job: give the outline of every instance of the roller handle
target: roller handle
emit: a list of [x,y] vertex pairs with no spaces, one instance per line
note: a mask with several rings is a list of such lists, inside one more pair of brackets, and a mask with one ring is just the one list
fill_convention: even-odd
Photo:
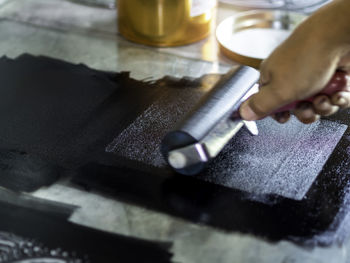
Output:
[[337,92],[341,91],[345,89],[347,85],[347,73],[343,71],[338,70],[333,76],[324,89],[319,93],[307,99],[299,101],[294,102],[280,108],[273,113],[278,113],[288,111],[295,109],[300,102],[310,102],[312,103],[316,96],[323,95],[321,94],[328,95],[332,95]]

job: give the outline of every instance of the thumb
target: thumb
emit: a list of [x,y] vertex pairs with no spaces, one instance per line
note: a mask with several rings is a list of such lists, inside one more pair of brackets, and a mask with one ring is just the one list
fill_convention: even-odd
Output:
[[275,92],[277,91],[268,85],[262,88],[259,92],[253,95],[247,100],[243,102],[240,108],[240,115],[243,119],[251,121],[261,119],[269,115],[275,111],[288,103],[294,99],[288,99],[284,96],[281,96],[281,92]]

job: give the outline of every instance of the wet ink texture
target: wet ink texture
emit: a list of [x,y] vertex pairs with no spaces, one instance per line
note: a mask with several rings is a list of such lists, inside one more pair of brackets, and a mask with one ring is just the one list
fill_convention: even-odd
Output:
[[[24,152],[30,152],[49,160],[56,164],[66,168],[73,168],[78,166],[91,156],[91,151],[103,141],[108,139],[108,132],[115,132],[124,122],[128,123],[128,114],[142,110],[148,102],[146,94],[144,103],[139,94],[147,84],[130,80],[128,73],[113,73],[103,72],[91,69],[84,65],[77,65],[62,61],[45,57],[36,57],[28,55],[23,55],[14,60],[3,57],[0,61],[0,80],[3,84],[1,89],[0,104],[0,123],[2,128],[0,132],[0,149],[19,149]],[[109,109],[114,113],[112,117]],[[153,95],[151,90],[149,97]],[[106,125],[101,127],[100,123]]]
[[[195,103],[202,97],[205,91],[199,88],[200,82],[194,87],[184,85],[179,87],[171,85],[170,80],[160,93],[156,101],[147,109],[132,123],[117,136],[106,148],[106,152],[111,152],[131,160],[135,160],[158,167],[164,167],[167,165],[159,151],[161,139],[165,136],[166,132],[173,128],[177,120],[181,119],[185,113],[190,111]],[[192,81],[192,85],[196,83],[196,81]],[[168,78],[162,81],[168,81]],[[186,92],[183,91],[185,87]]]
[[15,191],[30,192],[35,191],[38,187],[51,185],[53,183],[62,175],[63,171],[62,169],[53,163],[51,163],[42,158],[14,150],[6,150],[0,149],[0,168],[1,172],[0,181],[0,185],[8,189]]
[[283,125],[276,122],[271,119],[265,119],[258,122],[259,136],[251,136],[247,130],[242,130],[213,162],[202,175],[204,180],[256,194],[274,194],[293,199],[300,200],[304,197],[344,133],[348,126],[324,120],[310,125],[305,125],[299,122],[296,118],[292,118],[288,123]]
[[82,64],[78,65],[46,57],[37,57],[25,54],[15,59],[0,58],[0,80],[2,84],[0,90],[0,168],[1,172],[0,185],[13,190],[30,192],[42,186],[51,184],[61,176],[65,175],[67,170],[74,169],[93,160],[99,151],[104,151],[105,146],[114,139],[115,135],[146,109],[152,101],[157,89],[150,84],[130,79],[128,73],[113,73],[94,70]]

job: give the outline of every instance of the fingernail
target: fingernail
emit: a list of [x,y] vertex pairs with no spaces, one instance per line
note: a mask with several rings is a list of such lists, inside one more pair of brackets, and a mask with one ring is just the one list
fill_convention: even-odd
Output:
[[329,101],[325,98],[321,100],[318,105],[318,108],[322,110],[328,110],[332,105],[328,102]]
[[337,104],[340,105],[345,105],[347,102],[345,98],[341,97],[340,96],[337,100]]
[[258,116],[251,108],[247,103],[246,103],[242,105],[240,109],[240,114],[242,118],[249,121],[258,120],[259,117]]
[[306,119],[308,119],[312,118],[315,114],[313,110],[309,108],[307,109],[306,109],[302,112],[302,116]]
[[287,121],[289,117],[289,113],[287,112],[279,112],[281,113],[276,113],[275,115],[275,119],[279,122],[283,123]]
[[279,116],[281,117],[276,117],[276,120],[281,123],[283,123],[287,121],[287,120],[288,119],[283,116]]
[[322,97],[320,101],[318,103],[319,105],[324,104],[327,100],[327,98],[323,97]]

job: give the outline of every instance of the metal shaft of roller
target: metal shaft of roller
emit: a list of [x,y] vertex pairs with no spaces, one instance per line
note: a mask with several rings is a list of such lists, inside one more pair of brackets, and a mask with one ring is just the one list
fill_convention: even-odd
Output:
[[[241,66],[230,70],[212,89],[179,124],[175,130],[168,133],[162,141],[161,150],[165,159],[169,162],[169,152],[179,148],[183,148],[195,144],[199,142],[214,130],[219,123],[225,118],[228,118],[233,111],[237,110],[241,101],[244,96],[256,83],[259,78],[259,72],[251,67]],[[175,161],[171,166],[178,172],[184,174],[196,174],[201,171],[209,160],[198,163],[192,164],[188,167],[178,169],[174,167]],[[187,158],[191,159],[191,153],[189,150]]]

